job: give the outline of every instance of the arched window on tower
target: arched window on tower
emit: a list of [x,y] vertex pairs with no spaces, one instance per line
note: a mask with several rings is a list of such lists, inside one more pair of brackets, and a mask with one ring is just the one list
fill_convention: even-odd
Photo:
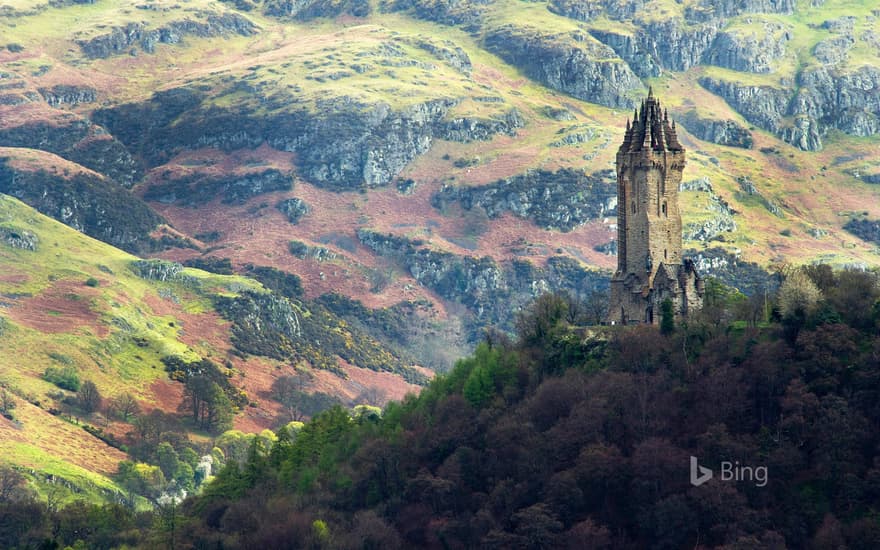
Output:
[[632,201],[631,206],[632,213],[636,213],[636,203]]
[[664,202],[661,207],[662,213],[664,217],[667,217],[667,204]]

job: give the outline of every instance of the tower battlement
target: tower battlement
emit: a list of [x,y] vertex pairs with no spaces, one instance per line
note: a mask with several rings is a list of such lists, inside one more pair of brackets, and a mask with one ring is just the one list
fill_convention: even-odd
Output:
[[686,162],[684,149],[678,140],[675,125],[650,90],[649,95],[635,112],[632,122],[627,120],[624,138],[616,157],[618,188],[618,268],[611,282],[611,299],[609,309],[609,321],[615,323],[658,323],[661,302],[671,299],[676,316],[685,316],[689,310],[702,306],[702,282],[692,262],[682,259],[682,226],[678,200],[678,192]]

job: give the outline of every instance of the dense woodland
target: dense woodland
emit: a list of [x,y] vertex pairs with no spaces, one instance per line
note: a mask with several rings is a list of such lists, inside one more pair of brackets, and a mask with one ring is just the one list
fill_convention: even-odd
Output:
[[[756,548],[880,548],[880,286],[877,274],[814,266],[787,270],[778,291],[747,296],[709,280],[704,310],[679,324],[667,317],[661,327],[584,327],[584,306],[561,295],[544,295],[519,316],[516,341],[490,331],[471,357],[460,360],[450,373],[436,378],[421,394],[387,406],[385,410],[330,408],[299,428],[281,428],[275,436],[254,437],[197,496],[179,504],[158,498],[153,512],[136,512],[123,504],[54,506],[30,497],[11,471],[0,476],[0,547],[9,548],[281,548]],[[689,456],[716,470],[723,460],[768,468],[768,485],[714,479],[696,488],[689,483]]]

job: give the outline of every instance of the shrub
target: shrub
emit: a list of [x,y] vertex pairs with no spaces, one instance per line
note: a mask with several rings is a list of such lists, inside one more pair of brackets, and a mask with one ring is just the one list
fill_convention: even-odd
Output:
[[85,285],[91,287],[98,287],[100,283],[99,284],[99,280],[93,277],[89,277],[85,282]]
[[75,368],[71,366],[67,366],[62,368],[52,367],[47,368],[43,375],[43,379],[63,389],[75,392],[79,390],[81,383]]

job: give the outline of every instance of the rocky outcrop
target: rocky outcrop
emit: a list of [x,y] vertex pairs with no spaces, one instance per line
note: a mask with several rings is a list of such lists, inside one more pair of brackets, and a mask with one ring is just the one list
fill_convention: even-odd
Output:
[[244,292],[240,296],[233,298],[219,296],[215,298],[215,307],[224,317],[232,322],[232,341],[236,348],[246,353],[271,357],[282,360],[296,356],[294,344],[298,342],[302,334],[299,311],[285,298],[276,295],[251,292]]
[[297,224],[302,217],[310,212],[311,208],[301,198],[292,198],[279,201],[276,205],[276,208],[285,214],[291,224]]
[[790,92],[784,89],[760,85],[748,85],[704,77],[699,79],[699,83],[708,90],[724,98],[727,102],[750,122],[766,130],[773,132],[779,132],[782,127],[790,96]]
[[867,242],[880,246],[880,220],[858,219],[850,219],[842,228],[859,238]]
[[301,259],[311,259],[320,262],[326,262],[335,260],[338,256],[336,253],[325,247],[319,246],[310,246],[300,241],[289,241],[289,250],[291,254]]
[[832,37],[821,41],[814,46],[813,55],[820,63],[827,65],[839,64],[847,59],[850,51],[855,44],[855,40],[850,34]]
[[578,124],[558,130],[556,134],[560,137],[549,143],[550,147],[559,148],[557,147],[573,146],[588,142],[592,140],[596,137],[596,131],[593,126],[586,124]]
[[551,34],[532,28],[506,25],[488,32],[484,39],[485,48],[518,67],[528,76],[552,88],[583,100],[611,107],[632,107],[634,103],[629,94],[643,89],[641,82],[626,63],[617,56],[612,49],[590,36],[579,32],[568,34]]
[[757,31],[728,30],[719,32],[711,47],[704,56],[704,62],[710,64],[744,72],[761,73],[768,73],[772,71],[774,62],[784,56],[786,51],[785,44],[790,38],[790,33],[782,24],[773,22],[765,22],[761,30]]
[[525,124],[525,120],[516,108],[512,108],[499,118],[483,118],[467,117],[447,119],[438,123],[434,131],[436,137],[447,140],[465,143],[476,141],[485,141],[490,139],[495,135],[500,134],[515,136],[517,128],[522,128]]
[[394,11],[405,11],[417,18],[451,26],[461,26],[466,30],[473,32],[479,29],[487,6],[492,4],[495,0],[477,0],[471,1],[449,0],[392,0],[389,4],[387,9]]
[[146,280],[164,281],[170,281],[179,280],[184,269],[182,265],[176,262],[158,259],[148,259],[146,260],[136,260],[130,263],[130,269],[139,277]]
[[687,16],[694,18],[701,18],[697,13],[701,12],[715,18],[727,18],[746,13],[764,13],[793,14],[796,7],[796,0],[702,0],[698,6],[698,10],[691,10]]
[[703,118],[699,117],[694,111],[690,111],[680,121],[690,133],[703,140],[722,145],[750,149],[753,145],[753,139],[750,131],[733,120],[722,120]]
[[30,251],[36,251],[39,243],[39,239],[36,234],[30,231],[9,225],[0,225],[0,241],[6,245],[15,248]]
[[705,53],[713,43],[718,31],[718,22],[711,22],[692,25],[688,25],[676,19],[646,21],[638,32],[637,36],[641,49],[649,54],[656,64],[664,68],[676,71],[685,71],[701,63]]
[[139,46],[147,53],[154,53],[157,43],[172,44],[180,42],[185,36],[207,37],[226,36],[232,34],[250,36],[256,33],[258,29],[249,19],[235,13],[211,14],[199,14],[203,19],[199,20],[187,19],[172,21],[159,28],[151,29],[140,23],[129,23],[122,27],[114,27],[110,32],[78,43],[84,54],[91,58],[105,58],[115,55],[132,53],[134,47]]
[[800,115],[794,118],[794,122],[792,126],[783,127],[779,135],[783,140],[805,151],[818,151],[822,149],[823,145],[818,123],[810,117],[805,115]]
[[749,85],[706,77],[699,78],[699,83],[708,90],[720,96],[724,99],[750,122],[764,129],[774,133],[779,133],[784,126],[784,119],[787,113],[790,94],[789,90],[763,85]]
[[706,210],[711,214],[711,218],[702,222],[689,223],[683,229],[683,239],[687,240],[705,242],[709,241],[723,233],[735,231],[737,227],[733,217],[736,213],[725,200],[716,194],[708,178],[705,177],[684,182],[680,185],[680,191],[706,194]]
[[444,187],[432,197],[432,206],[442,209],[455,200],[465,209],[482,208],[491,219],[506,212],[510,212],[519,217],[533,220],[539,227],[568,231],[587,222],[612,214],[616,207],[616,186],[611,178],[601,174],[587,175],[578,170],[563,169],[556,172],[536,171],[505,179],[483,186]]
[[822,137],[830,127],[851,135],[868,136],[880,133],[880,69],[870,66],[863,66],[853,70],[840,70],[833,67],[821,66],[803,71],[798,77],[799,88],[796,93],[788,89],[768,86],[755,86],[703,77],[699,82],[707,89],[721,96],[750,122],[777,135],[786,141],[804,150],[813,151],[822,149]]
[[591,29],[590,33],[598,40],[613,49],[616,54],[626,61],[636,75],[643,78],[658,77],[662,68],[659,62],[649,51],[644,48],[644,41],[637,35],[616,30],[605,30]]
[[715,277],[730,287],[735,288],[747,295],[760,295],[766,292],[771,295],[779,285],[780,281],[779,275],[770,273],[761,268],[758,264],[740,259],[737,250],[736,254],[721,248],[708,248],[700,251],[692,249],[686,251],[686,256],[693,260],[698,271],[702,277]]
[[121,143],[108,134],[105,129],[88,121],[73,113],[66,112],[50,121],[33,120],[20,125],[0,128],[0,141],[4,146],[30,148],[49,152],[101,173],[124,186],[131,187],[140,177],[142,172],[138,164]]
[[437,135],[464,141],[487,139],[493,131],[511,132],[523,124],[519,112],[511,111],[500,120],[448,120],[447,114],[457,101],[452,99],[435,99],[394,110],[386,103],[365,104],[346,96],[318,100],[314,108],[307,109],[283,99],[266,100],[264,107],[272,109],[269,114],[244,106],[224,109],[201,107],[202,95],[190,89],[179,89],[157,94],[148,102],[95,111],[94,118],[106,125],[122,140],[152,165],[161,165],[182,149],[207,146],[228,150],[256,146],[265,142],[279,150],[295,152],[299,177],[321,186],[336,190],[382,186],[391,182],[409,162],[426,151]]
[[369,0],[265,0],[263,7],[263,13],[270,16],[295,19],[305,21],[321,17],[336,17],[343,14],[347,14],[357,17],[367,17],[371,11]]
[[114,182],[86,173],[80,173],[65,177],[43,171],[21,171],[12,168],[0,157],[0,192],[13,196],[35,208],[42,213],[90,236],[131,252],[147,252],[156,246],[149,234],[164,220],[139,199]]
[[464,305],[470,312],[469,326],[472,338],[477,337],[479,328],[489,323],[511,331],[516,313],[537,296],[550,291],[566,291],[578,296],[585,296],[594,290],[607,288],[609,274],[585,269],[575,259],[559,256],[551,258],[545,267],[537,267],[529,262],[520,260],[499,263],[488,257],[479,258],[455,255],[422,247],[424,243],[361,229],[357,234],[361,242],[378,254],[393,259],[409,272],[419,283],[429,288],[445,299]]
[[192,206],[203,204],[221,196],[223,204],[240,204],[257,195],[277,191],[292,189],[292,174],[284,173],[276,169],[268,169],[263,171],[238,174],[223,175],[207,174],[196,172],[175,178],[169,171],[159,176],[161,183],[152,184],[144,194],[144,198],[168,204],[177,203]]
[[792,103],[793,114],[806,115],[824,125],[836,128],[848,134],[860,136],[874,135],[880,132],[880,69],[872,66],[864,66],[851,71],[840,71],[830,67],[820,67],[802,72],[798,81],[801,87],[798,95]]
[[93,88],[85,86],[79,86],[59,84],[49,88],[39,88],[39,93],[50,106],[57,107],[64,104],[73,106],[84,103],[90,103],[95,101],[97,97],[97,91]]
[[415,45],[447,63],[450,66],[462,73],[469,75],[472,70],[472,64],[469,56],[462,48],[451,41],[445,40],[439,44],[426,40],[416,40]]
[[578,0],[550,0],[549,8],[552,12],[581,21],[586,22],[604,14],[611,19],[620,21],[633,18],[642,8],[648,4],[648,0],[592,0],[588,1]]

